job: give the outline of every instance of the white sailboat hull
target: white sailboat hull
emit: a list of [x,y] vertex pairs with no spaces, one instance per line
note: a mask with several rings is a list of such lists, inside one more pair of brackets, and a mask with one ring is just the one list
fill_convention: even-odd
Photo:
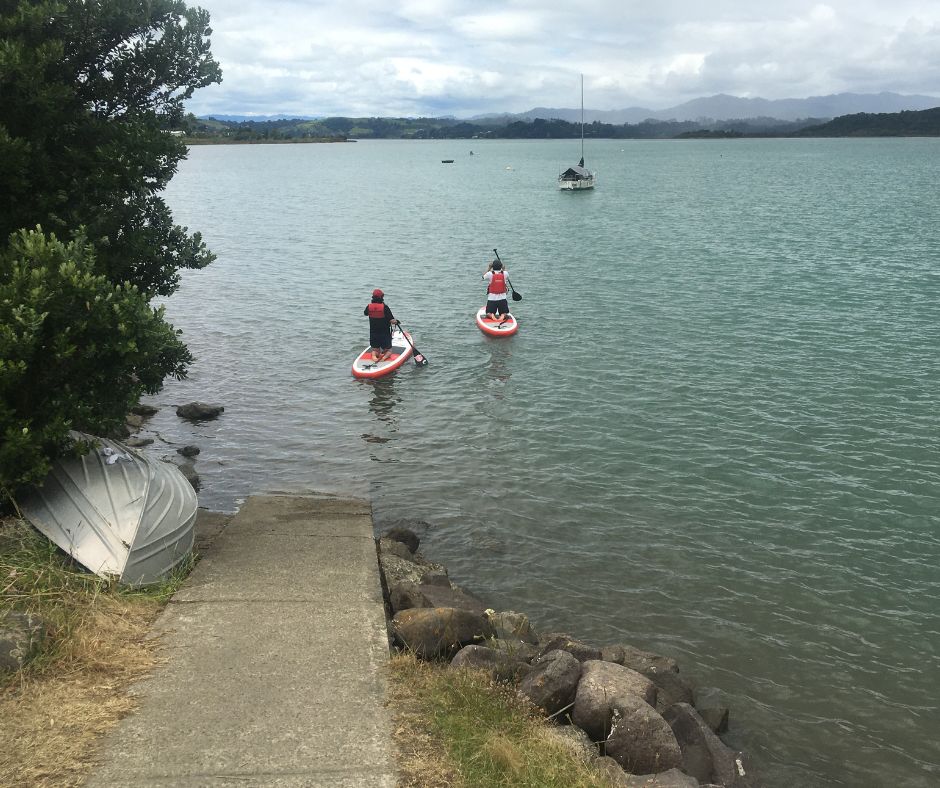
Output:
[[575,180],[567,180],[559,179],[559,189],[564,190],[580,190],[593,189],[595,185],[595,177]]

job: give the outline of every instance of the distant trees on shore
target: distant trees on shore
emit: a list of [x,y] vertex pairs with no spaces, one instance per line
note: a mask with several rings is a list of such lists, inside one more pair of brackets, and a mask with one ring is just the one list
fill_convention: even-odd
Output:
[[[320,119],[220,120],[189,115],[179,125],[191,142],[258,142],[341,141],[349,139],[565,139],[581,137],[581,124],[557,119],[535,119],[530,121],[458,120],[451,118],[359,118],[333,117]],[[649,120],[634,124],[609,124],[596,121],[584,126],[585,138],[629,139],[718,138],[806,136],[940,136],[940,108],[896,113],[846,115],[827,122],[816,117],[797,121],[783,121],[772,118],[754,118],[730,120],[671,121]]]

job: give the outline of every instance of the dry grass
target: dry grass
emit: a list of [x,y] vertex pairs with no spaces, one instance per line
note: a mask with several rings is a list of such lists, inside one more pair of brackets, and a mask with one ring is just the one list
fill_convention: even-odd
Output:
[[510,688],[492,682],[483,674],[418,661],[412,655],[397,655],[390,661],[389,694],[395,722],[395,742],[401,785],[411,788],[494,788],[530,786],[534,788],[600,788],[610,786],[609,781],[592,767],[572,754],[571,749],[550,734],[550,725]]
[[103,734],[110,730],[135,704],[127,690],[131,683],[146,674],[157,661],[156,642],[147,639],[150,626],[174,588],[174,583],[153,591],[129,593],[79,569],[24,523],[11,518],[0,520],[0,613],[13,608],[39,615],[47,625],[47,635],[40,653],[19,672],[0,677],[0,786],[70,786],[83,784]]

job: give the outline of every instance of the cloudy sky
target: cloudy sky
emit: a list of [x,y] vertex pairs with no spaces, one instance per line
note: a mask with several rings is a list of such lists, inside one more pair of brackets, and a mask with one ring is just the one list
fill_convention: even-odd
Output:
[[198,91],[187,105],[195,113],[375,116],[468,116],[493,112],[520,112],[536,107],[578,107],[580,73],[584,73],[585,107],[604,111],[636,106],[658,109],[717,93],[772,99],[797,98],[841,92],[875,93],[883,91],[940,96],[940,0],[831,0],[825,3],[795,0],[508,0],[189,0],[211,12],[212,50],[223,69],[223,84]]

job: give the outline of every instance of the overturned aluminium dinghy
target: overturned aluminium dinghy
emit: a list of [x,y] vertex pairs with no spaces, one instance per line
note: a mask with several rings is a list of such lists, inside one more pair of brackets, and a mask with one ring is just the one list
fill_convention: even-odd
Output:
[[73,433],[74,437],[94,442],[94,447],[84,457],[59,459],[44,481],[20,505],[23,515],[42,533],[86,568],[98,575],[132,585],[144,585],[160,581],[190,555],[193,547],[197,500],[193,487],[175,466],[148,457],[114,441]]

